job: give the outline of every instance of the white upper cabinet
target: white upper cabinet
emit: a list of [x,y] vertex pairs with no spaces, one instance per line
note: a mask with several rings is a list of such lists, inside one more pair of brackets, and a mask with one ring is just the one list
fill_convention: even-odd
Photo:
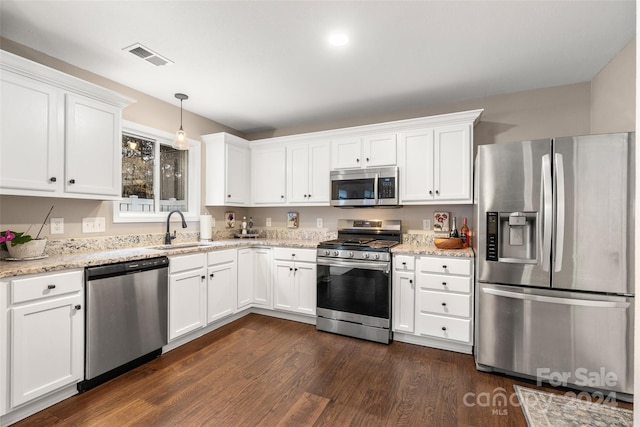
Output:
[[333,169],[360,168],[386,166],[392,166],[396,165],[396,133],[388,133],[386,134],[380,134],[341,138],[332,140],[332,161],[331,165]]
[[205,204],[209,206],[246,206],[250,204],[250,179],[251,175],[250,158],[250,150],[248,141],[225,132],[207,135],[201,137],[205,143],[206,159],[206,191]]
[[1,101],[0,116],[0,194],[96,199],[107,200],[118,199],[121,194],[121,110],[132,101],[116,93],[4,51],[0,51],[0,97]]
[[252,149],[252,161],[253,183],[252,187],[253,195],[253,204],[257,206],[262,205],[281,205],[286,204],[286,150],[284,146],[277,146],[263,145]]
[[399,134],[398,155],[398,162],[400,178],[400,203],[405,204],[452,203],[472,203],[472,174],[471,163],[473,142],[472,141],[472,122],[445,126],[428,127],[420,129],[403,131]]
[[288,192],[287,203],[292,204],[302,204],[329,205],[330,197],[329,179],[330,165],[330,146],[328,142],[303,143],[291,143],[287,147],[287,186]]

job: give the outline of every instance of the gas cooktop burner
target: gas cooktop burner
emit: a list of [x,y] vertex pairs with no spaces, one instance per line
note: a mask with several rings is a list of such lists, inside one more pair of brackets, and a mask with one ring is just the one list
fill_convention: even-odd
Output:
[[319,248],[328,249],[345,249],[366,251],[367,250],[385,250],[399,244],[397,241],[369,239],[354,240],[337,239],[333,240],[320,242],[318,246]]

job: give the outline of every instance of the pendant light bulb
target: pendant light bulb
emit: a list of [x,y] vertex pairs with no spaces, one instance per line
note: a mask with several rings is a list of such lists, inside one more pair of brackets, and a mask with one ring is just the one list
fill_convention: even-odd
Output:
[[188,96],[184,94],[180,93],[176,93],[175,97],[180,100],[180,129],[176,132],[175,143],[175,147],[180,150],[185,150],[189,148],[189,143],[188,143],[185,131],[183,130],[183,126],[182,122],[183,114],[182,102],[188,98]]

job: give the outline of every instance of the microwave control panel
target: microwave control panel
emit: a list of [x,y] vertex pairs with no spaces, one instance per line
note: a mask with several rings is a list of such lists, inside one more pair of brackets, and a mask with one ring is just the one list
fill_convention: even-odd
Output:
[[378,198],[383,199],[396,198],[396,187],[395,178],[390,177],[388,178],[380,178],[378,182],[378,194],[379,192]]

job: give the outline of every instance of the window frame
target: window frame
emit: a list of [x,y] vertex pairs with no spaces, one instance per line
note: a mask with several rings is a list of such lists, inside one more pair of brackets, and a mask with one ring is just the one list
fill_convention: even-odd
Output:
[[[188,210],[183,212],[186,221],[199,221],[201,194],[201,142],[188,138],[189,147],[188,152],[188,169],[187,190]],[[144,138],[152,139],[158,143],[176,148],[174,141],[175,135],[165,131],[160,130],[134,122],[123,120],[120,135],[125,133]],[[120,205],[122,198],[112,203],[113,217],[113,223],[153,223],[166,221],[168,212],[132,212],[120,211]],[[154,185],[157,178],[155,175],[156,171],[154,168]],[[159,145],[156,149],[159,158]],[[120,195],[122,192],[122,183],[120,186]]]

